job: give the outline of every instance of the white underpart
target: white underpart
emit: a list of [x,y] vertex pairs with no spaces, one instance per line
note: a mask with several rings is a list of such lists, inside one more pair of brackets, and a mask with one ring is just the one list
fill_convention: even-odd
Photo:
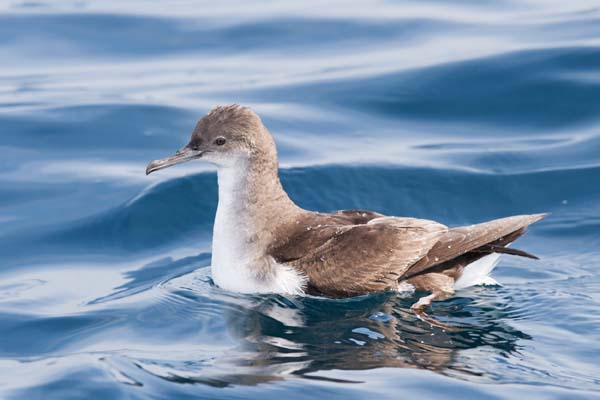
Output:
[[454,289],[457,290],[477,285],[499,285],[499,283],[489,276],[491,272],[497,264],[500,256],[498,253],[492,253],[481,258],[466,266],[461,277],[454,283]]
[[[204,158],[218,165],[218,175],[219,197],[213,232],[211,271],[214,282],[220,287],[226,290],[245,293],[264,293],[303,294],[306,278],[291,267],[276,263],[271,257],[263,255],[259,249],[249,245],[247,239],[252,222],[245,219],[245,200],[247,160],[243,158],[235,158],[231,157],[226,161],[211,155]],[[257,271],[263,270],[267,263],[272,272],[263,277],[257,277]]]

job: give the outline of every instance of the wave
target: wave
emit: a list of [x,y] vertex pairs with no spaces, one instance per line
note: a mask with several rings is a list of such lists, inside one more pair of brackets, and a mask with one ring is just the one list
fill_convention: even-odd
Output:
[[[533,227],[532,231],[563,238],[588,238],[590,247],[599,240],[593,209],[600,195],[600,187],[588,184],[600,178],[600,167],[552,170],[517,174],[497,174],[391,166],[360,166],[329,165],[306,168],[285,169],[281,171],[282,183],[292,198],[303,208],[324,212],[331,212],[341,209],[371,209],[385,214],[434,219],[449,225],[468,224],[516,214],[552,212],[552,217]],[[13,235],[4,242],[5,255],[22,260],[27,253],[36,259],[62,253],[68,248],[71,255],[111,254],[115,256],[148,252],[155,253],[174,247],[189,247],[206,248],[210,240],[217,199],[217,181],[214,173],[201,173],[160,183],[147,189],[130,200],[105,212],[71,222],[62,221],[59,226]]]
[[582,73],[599,73],[600,51],[597,47],[562,47],[558,48],[538,48],[508,52],[501,54],[403,71],[370,76],[289,86],[263,91],[254,89],[248,98],[275,101],[300,99],[304,102],[349,108],[362,113],[369,112],[396,119],[422,121],[436,121],[435,124],[455,123],[459,126],[471,124],[486,129],[492,129],[494,134],[515,136],[527,131],[559,130],[575,124],[590,124],[598,121],[600,105],[596,100],[600,95],[600,83],[581,79]]

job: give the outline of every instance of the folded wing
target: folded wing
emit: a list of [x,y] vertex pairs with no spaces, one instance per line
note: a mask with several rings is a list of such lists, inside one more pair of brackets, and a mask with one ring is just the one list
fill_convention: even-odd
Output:
[[306,253],[303,257],[287,262],[308,277],[308,293],[324,295],[332,297],[346,297],[396,288],[400,277],[414,264],[428,253],[441,237],[449,231],[447,227],[433,221],[409,218],[389,217],[379,217],[370,220],[366,224],[342,226],[331,234],[323,244],[314,249],[306,248]]
[[[532,215],[525,215],[513,216],[473,225],[449,229],[445,234],[440,237],[438,242],[429,250],[427,254],[412,266],[403,274],[402,279],[406,279],[426,271],[436,266],[472,251],[476,251],[513,233],[526,228],[529,225],[545,217],[548,214],[534,214]],[[507,253],[517,253],[522,251],[512,251],[508,250]],[[494,252],[491,246],[489,253]],[[495,249],[499,252],[505,252],[500,249]]]

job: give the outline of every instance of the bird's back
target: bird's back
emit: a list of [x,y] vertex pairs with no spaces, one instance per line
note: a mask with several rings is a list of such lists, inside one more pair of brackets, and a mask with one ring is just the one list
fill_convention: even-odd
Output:
[[432,272],[453,271],[452,283],[459,278],[465,266],[465,260],[475,261],[487,254],[498,252],[508,252],[519,255],[528,255],[518,250],[503,251],[506,245],[522,234],[528,225],[542,218],[545,214],[515,216],[464,227],[450,228],[430,220],[399,217],[387,217],[375,212],[360,210],[344,210],[332,214],[310,213],[289,229],[286,240],[271,250],[271,254],[277,262],[288,264],[307,276],[308,289],[310,293],[336,297],[347,297],[375,291],[396,289],[399,283],[412,277],[415,282],[423,281],[415,277]]

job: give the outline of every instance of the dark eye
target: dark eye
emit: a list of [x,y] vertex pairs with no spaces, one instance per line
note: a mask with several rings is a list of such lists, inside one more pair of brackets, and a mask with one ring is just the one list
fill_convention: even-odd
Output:
[[220,138],[215,139],[214,143],[219,146],[221,146],[225,144],[226,143],[226,139],[222,137],[218,137]]
[[199,145],[197,144],[195,144],[191,146],[192,150],[196,151],[199,150]]

